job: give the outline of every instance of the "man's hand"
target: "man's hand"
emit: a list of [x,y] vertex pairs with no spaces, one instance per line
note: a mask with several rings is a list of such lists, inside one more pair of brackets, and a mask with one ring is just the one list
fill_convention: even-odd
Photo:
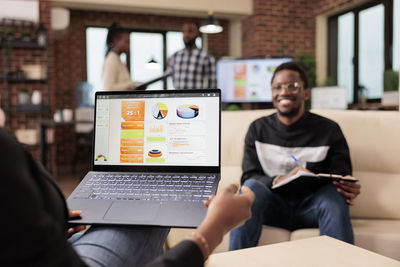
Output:
[[[82,231],[86,229],[86,226],[84,225],[76,225],[76,226],[69,228],[67,232],[67,238],[71,237],[74,234],[78,232]],[[69,210],[69,219],[79,218],[82,211],[78,210]]]
[[[337,187],[338,185],[337,191],[346,197],[346,201],[350,206],[354,205],[354,199],[360,194],[361,190],[361,186],[360,182],[352,182],[341,180],[339,182],[337,181],[333,181],[333,185],[334,183]],[[350,176],[345,176],[348,177]]]
[[291,171],[287,174],[285,175],[281,175],[276,178],[273,180],[273,184],[275,184],[284,180],[294,175],[299,171],[307,172],[308,173],[312,173],[312,172],[305,168],[298,166]]

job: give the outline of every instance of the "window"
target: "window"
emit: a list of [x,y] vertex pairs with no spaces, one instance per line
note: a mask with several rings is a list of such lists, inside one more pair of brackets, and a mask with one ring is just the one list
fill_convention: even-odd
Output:
[[384,8],[383,3],[363,10],[359,12],[359,33],[358,37],[359,41],[358,52],[358,66],[359,64],[358,81],[359,87],[363,88],[365,96],[370,99],[377,99],[381,98],[383,91],[384,54]]
[[[182,32],[172,31],[145,31],[132,29],[130,32],[130,51],[129,55],[121,55],[122,62],[126,63],[130,72],[132,80],[139,82],[145,82],[154,78],[161,76],[167,66],[167,59],[177,51],[184,48]],[[103,90],[102,68],[104,63],[106,47],[105,47],[107,32],[107,28],[103,27],[87,27],[86,32],[87,70],[87,81],[92,84],[96,91]],[[166,82],[160,81],[152,84],[147,87],[148,90],[167,89],[173,89],[172,79],[168,78]],[[196,43],[197,47],[202,48],[202,38],[197,38]],[[153,59],[157,63],[150,66],[146,63]]]
[[102,67],[104,63],[106,49],[105,45],[107,32],[108,32],[106,28],[100,28],[90,27],[86,29],[86,42],[87,76],[87,80],[93,87],[96,91],[103,90]]
[[394,0],[393,3],[393,43],[392,47],[393,55],[393,64],[392,68],[395,70],[399,71],[400,67],[400,0]]
[[382,0],[378,1],[372,1],[356,8],[336,15],[329,18],[328,76],[338,85],[346,88],[348,103],[359,103],[364,96],[369,102],[379,101],[383,93],[383,75],[385,70],[394,69],[399,69],[400,29],[398,20],[400,20],[399,0]]
[[[342,86],[346,88],[352,88],[354,81],[354,67],[352,62],[354,55],[354,24],[354,12],[350,12],[343,15],[339,16],[338,21],[338,44],[337,51],[338,55],[337,60],[337,85]],[[347,90],[347,96],[348,102],[353,102],[353,94],[352,90]]]
[[[160,33],[136,32],[132,32],[130,35],[130,61],[131,79],[138,82],[145,82],[154,78],[162,76],[164,63],[163,52],[163,35]],[[163,81],[159,81],[148,86],[147,89],[156,89],[160,90],[163,89]],[[156,62],[153,64],[147,64],[151,60]]]

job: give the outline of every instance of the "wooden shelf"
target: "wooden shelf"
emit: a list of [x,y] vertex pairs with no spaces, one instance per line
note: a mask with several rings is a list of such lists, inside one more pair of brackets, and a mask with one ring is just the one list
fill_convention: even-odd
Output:
[[15,49],[32,49],[45,50],[48,48],[45,46],[41,46],[35,42],[33,41],[28,41],[30,42],[17,40],[11,41],[9,41],[5,40],[4,43],[3,47],[9,47]]
[[[11,84],[24,83],[44,83],[48,82],[48,79],[6,79],[7,82]],[[5,79],[3,78],[0,80],[2,81]]]
[[41,104],[37,105],[31,104],[17,104],[13,106],[13,111],[16,112],[34,112],[38,113],[41,112],[46,113],[44,112],[49,112],[49,106],[46,104]]
[[380,103],[369,103],[365,104],[353,104],[349,105],[348,109],[357,110],[399,110],[399,106],[397,105],[383,105]]

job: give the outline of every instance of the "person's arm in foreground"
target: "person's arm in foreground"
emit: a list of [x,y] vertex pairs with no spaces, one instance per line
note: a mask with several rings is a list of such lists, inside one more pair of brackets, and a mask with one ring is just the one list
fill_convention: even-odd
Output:
[[63,219],[66,214],[64,200],[55,186],[51,186],[52,182],[42,167],[37,164],[26,150],[4,130],[0,129],[0,146],[3,150],[0,154],[0,164],[2,185],[0,189],[0,200],[3,204],[3,211],[4,217],[1,223],[1,230],[0,238],[5,243],[0,253],[0,265],[5,266],[86,266],[75,252],[66,239]]
[[246,186],[242,186],[242,194],[238,195],[239,184],[232,184],[224,189],[216,196],[211,196],[209,201],[206,201],[205,204],[208,208],[207,215],[203,221],[193,234],[173,248],[145,267],[158,266],[203,266],[204,262],[209,256],[212,251],[221,243],[223,236],[232,229],[243,224],[248,219],[251,217],[251,206],[254,199],[254,193]]

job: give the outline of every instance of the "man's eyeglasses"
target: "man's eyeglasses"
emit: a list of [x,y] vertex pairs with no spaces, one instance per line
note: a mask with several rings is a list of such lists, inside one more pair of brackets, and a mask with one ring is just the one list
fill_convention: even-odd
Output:
[[301,88],[300,83],[296,82],[293,83],[283,84],[272,85],[272,91],[275,93],[279,93],[285,88],[291,93],[297,93],[300,89]]

